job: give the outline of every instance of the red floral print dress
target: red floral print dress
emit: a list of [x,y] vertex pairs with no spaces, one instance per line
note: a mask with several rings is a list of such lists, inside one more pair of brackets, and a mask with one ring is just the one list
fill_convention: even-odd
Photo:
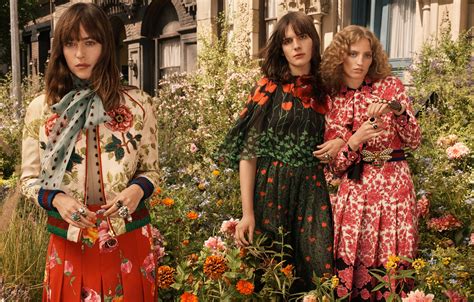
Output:
[[[390,255],[414,257],[417,249],[417,221],[415,192],[406,160],[386,162],[379,166],[362,162],[361,150],[377,152],[390,148],[396,150],[408,147],[414,150],[420,144],[421,133],[403,85],[398,78],[390,76],[384,79],[372,82],[368,79],[356,90],[350,90],[345,87],[336,95],[330,98],[330,110],[326,117],[325,141],[339,137],[347,141],[363,122],[368,119],[367,110],[372,94],[387,100],[397,100],[406,107],[406,113],[398,117],[391,112],[381,116],[381,123],[385,130],[377,137],[368,141],[355,152],[344,145],[330,164],[332,171],[342,179],[333,207],[334,219],[334,244],[337,274],[340,279],[340,284],[337,289],[337,296],[342,297],[350,293],[353,299],[365,301],[382,300],[387,293],[381,292],[371,293],[371,289],[377,282],[369,273],[370,269],[383,267]],[[358,180],[350,174],[361,167]]]

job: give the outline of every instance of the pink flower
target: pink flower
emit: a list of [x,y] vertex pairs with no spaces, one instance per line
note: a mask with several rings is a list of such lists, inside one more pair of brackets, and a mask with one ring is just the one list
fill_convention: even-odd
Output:
[[466,302],[468,301],[466,297],[463,296],[457,292],[453,290],[447,290],[447,291],[443,293],[448,297],[450,302]]
[[86,302],[101,302],[101,296],[97,292],[92,289],[88,288],[84,287],[86,288],[82,288],[81,293],[81,301]]
[[152,283],[154,283],[155,277],[155,269],[156,265],[155,258],[153,253],[149,253],[147,257],[144,260],[141,269],[144,274],[145,274],[147,279]]
[[111,118],[111,120],[104,125],[109,129],[113,131],[125,132],[129,130],[131,127],[133,123],[133,116],[129,108],[124,105],[120,105],[119,107],[115,109],[108,112],[107,113]]
[[312,294],[311,294],[304,296],[303,301],[304,302],[317,302],[317,301],[316,297]]
[[367,300],[371,297],[369,296],[371,296],[369,291],[365,288],[361,290],[360,295],[362,299]]
[[439,147],[443,147],[444,148],[449,146],[453,146],[457,141],[458,140],[458,136],[454,134],[450,134],[450,135],[443,137],[438,138],[438,139],[436,143]]
[[58,264],[61,264],[61,261],[59,257],[56,249],[54,245],[53,246],[51,252],[49,256],[48,267],[51,269],[55,267],[57,263]]
[[67,260],[65,260],[64,267],[64,273],[66,276],[70,276],[72,274],[73,270],[73,266],[71,262]]
[[221,224],[220,232],[228,236],[233,237],[234,237],[235,232],[237,224],[238,226],[239,221],[238,219],[236,220],[232,218],[229,220],[223,221],[222,226]]
[[455,217],[451,214],[447,214],[443,216],[438,218],[434,218],[430,219],[427,223],[428,228],[440,232],[457,228],[462,226],[461,222]]
[[225,245],[220,236],[219,236],[210,237],[210,238],[204,242],[204,247],[208,248],[209,249],[214,253],[214,252],[225,251]]
[[424,295],[426,294],[422,291],[416,290],[415,292],[411,291],[406,298],[402,298],[402,302],[429,302],[433,301],[434,295],[432,294]]
[[118,246],[118,242],[116,238],[112,237],[109,233],[109,226],[107,222],[108,221],[102,220],[98,228],[99,236],[99,249],[101,253],[104,253],[111,252],[117,248]]
[[472,234],[471,232],[470,239],[469,245],[474,245],[474,231]]
[[45,132],[47,137],[49,137],[56,123],[56,121],[59,117],[59,115],[57,114],[53,114],[46,120],[45,125]]
[[417,201],[417,209],[418,217],[425,217],[429,212],[429,207],[430,203],[425,194],[424,196],[423,194],[422,198]]
[[121,265],[121,269],[122,273],[123,273],[127,274],[131,272],[132,268],[132,262],[125,258],[122,261]]
[[446,151],[448,158],[448,159],[452,160],[453,159],[460,159],[464,157],[470,153],[470,151],[468,147],[464,144],[461,142],[457,142],[459,143],[456,143],[452,146],[447,148]]
[[191,143],[189,149],[190,152],[193,153],[197,152],[199,150],[197,146],[193,143]]

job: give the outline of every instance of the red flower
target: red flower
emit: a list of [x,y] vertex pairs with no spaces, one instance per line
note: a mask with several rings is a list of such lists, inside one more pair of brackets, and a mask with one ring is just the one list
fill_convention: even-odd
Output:
[[57,114],[53,114],[53,115],[49,117],[45,123],[45,128],[46,136],[49,137],[55,125],[56,121],[59,117],[59,115]]
[[292,102],[283,102],[281,106],[282,108],[283,109],[287,111],[288,111],[292,108],[293,104]]
[[254,285],[251,283],[245,280],[239,280],[236,285],[236,288],[239,293],[243,295],[250,295],[253,293],[254,289]]
[[106,113],[111,117],[111,121],[110,121],[105,124],[107,128],[108,128],[113,131],[117,131],[124,132],[128,131],[131,127],[133,123],[133,115],[130,110],[129,108],[124,105],[120,105],[119,107],[115,109],[108,112]]
[[183,302],[198,302],[198,297],[191,293],[185,292],[180,297],[180,301]]

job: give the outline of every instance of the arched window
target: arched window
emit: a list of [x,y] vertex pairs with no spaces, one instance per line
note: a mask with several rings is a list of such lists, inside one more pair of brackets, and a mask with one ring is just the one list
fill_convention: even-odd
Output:
[[158,44],[158,50],[159,74],[159,78],[163,78],[169,75],[181,72],[181,40],[178,32],[180,25],[178,21],[171,21],[164,26],[161,34],[157,40]]

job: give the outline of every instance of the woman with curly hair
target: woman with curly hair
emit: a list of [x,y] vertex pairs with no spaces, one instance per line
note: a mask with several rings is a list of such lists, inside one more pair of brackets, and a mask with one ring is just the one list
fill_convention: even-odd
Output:
[[112,28],[107,16],[98,6],[90,3],[76,3],[63,12],[55,28],[51,56],[45,77],[46,91],[31,102],[26,111],[22,145],[22,169],[21,180],[23,193],[44,209],[48,215],[47,228],[51,234],[47,251],[43,295],[43,301],[156,301],[155,270],[157,261],[162,255],[159,232],[150,226],[150,216],[144,202],[152,193],[158,181],[158,162],[156,124],[151,98],[140,90],[122,86],[116,64]]
[[264,77],[258,81],[236,123],[227,135],[219,153],[220,159],[223,163],[239,169],[243,216],[236,228],[236,241],[243,246],[252,243],[254,234],[264,234],[271,240],[279,240],[279,227],[286,233],[285,243],[292,246],[290,261],[295,266],[298,279],[292,290],[293,292],[304,291],[313,288],[312,280],[313,272],[319,276],[333,271],[332,242],[332,217],[328,193],[321,161],[312,156],[312,151],[323,142],[325,105],[318,73],[320,61],[320,40],[310,17],[300,12],[291,12],[281,18],[265,49],[262,69]]
[[[329,112],[326,116],[325,140],[339,139],[346,142],[329,164],[334,174],[342,178],[333,207],[335,236],[334,240],[336,272],[341,282],[337,289],[338,296],[342,297],[350,293],[353,301],[369,301],[385,299],[389,292],[372,292],[373,285],[379,283],[369,273],[369,269],[380,268],[392,269],[394,263],[403,266],[399,261],[398,256],[414,258],[417,247],[417,221],[415,193],[408,165],[405,159],[404,148],[417,149],[421,139],[420,129],[415,118],[411,104],[400,80],[391,75],[391,69],[386,55],[380,43],[373,33],[367,29],[359,26],[348,26],[335,35],[334,39],[325,51],[321,66],[321,73],[324,84],[330,96]],[[399,288],[403,283],[391,285]]]

